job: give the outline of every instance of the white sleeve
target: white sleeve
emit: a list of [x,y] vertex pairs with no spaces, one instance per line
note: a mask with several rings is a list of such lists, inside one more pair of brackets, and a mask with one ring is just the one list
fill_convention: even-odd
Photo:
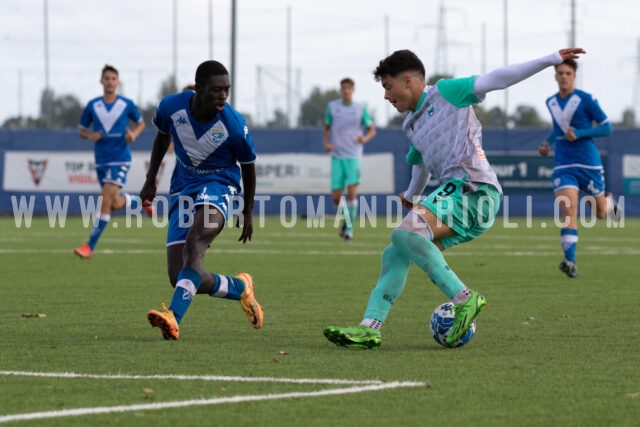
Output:
[[552,65],[560,64],[563,60],[558,51],[537,59],[496,69],[484,75],[477,76],[474,83],[474,93],[480,98],[488,92],[507,88],[535,74]]
[[404,198],[409,201],[412,201],[413,198],[422,194],[428,183],[431,175],[427,170],[423,162],[412,167],[412,175],[411,180],[407,189],[404,193]]

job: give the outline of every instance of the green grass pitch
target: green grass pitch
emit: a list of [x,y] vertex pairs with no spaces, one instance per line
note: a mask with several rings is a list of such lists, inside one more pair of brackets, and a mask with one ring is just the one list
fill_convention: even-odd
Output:
[[383,217],[356,229],[354,242],[342,242],[331,218],[320,228],[310,227],[299,217],[294,227],[283,226],[278,217],[268,217],[261,228],[257,217],[254,240],[245,246],[236,241],[240,230],[226,228],[205,256],[209,270],[231,275],[248,270],[256,280],[256,295],[266,311],[262,330],[251,329],[237,302],[198,295],[181,325],[181,340],[169,342],[147,323],[146,312],[171,299],[172,291],[166,275],[165,232],[145,217],[141,228],[112,227],[124,217],[114,216],[91,260],[78,259],[71,251],[89,236],[80,217],[68,217],[64,226],[50,227],[47,217],[34,218],[30,227],[16,227],[13,216],[0,218],[0,316],[2,327],[0,350],[0,424],[35,426],[207,426],[562,426],[637,426],[640,419],[640,261],[640,219],[626,218],[623,227],[611,228],[603,220],[590,228],[581,226],[578,247],[579,278],[569,279],[557,269],[562,258],[558,230],[549,218],[497,220],[495,226],[477,240],[448,250],[445,257],[462,280],[486,296],[488,305],[478,318],[476,335],[467,346],[457,349],[441,348],[429,335],[428,319],[433,309],[447,298],[413,265],[404,291],[384,325],[382,348],[373,351],[341,349],[328,342],[321,332],[325,325],[348,326],[359,322],[379,272],[381,250],[388,244],[390,231]]

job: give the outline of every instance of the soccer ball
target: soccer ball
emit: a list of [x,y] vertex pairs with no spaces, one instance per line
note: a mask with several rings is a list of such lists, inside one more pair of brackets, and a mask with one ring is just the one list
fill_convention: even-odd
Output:
[[435,309],[431,316],[430,323],[430,327],[431,333],[436,342],[445,347],[460,347],[468,343],[474,336],[476,329],[476,322],[475,320],[465,334],[452,344],[446,344],[446,338],[448,333],[454,322],[453,305],[452,301],[442,304]]

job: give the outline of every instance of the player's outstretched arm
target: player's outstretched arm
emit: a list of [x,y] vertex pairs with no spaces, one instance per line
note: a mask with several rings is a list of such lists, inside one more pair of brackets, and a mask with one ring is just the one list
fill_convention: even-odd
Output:
[[484,75],[477,76],[474,83],[474,92],[480,98],[485,94],[492,91],[504,89],[524,80],[550,66],[559,64],[566,59],[572,59],[579,58],[579,54],[587,53],[581,48],[566,48],[536,59],[521,63],[510,65],[496,69]]

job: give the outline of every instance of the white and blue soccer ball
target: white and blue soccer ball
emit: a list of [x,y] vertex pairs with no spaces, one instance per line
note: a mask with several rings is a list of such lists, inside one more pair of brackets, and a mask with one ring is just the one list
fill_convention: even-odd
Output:
[[448,302],[442,304],[435,309],[431,316],[430,323],[430,327],[431,333],[436,342],[445,347],[460,347],[468,343],[472,339],[475,334],[476,328],[476,322],[475,320],[465,334],[452,344],[447,344],[446,341],[447,334],[454,323],[453,302]]

